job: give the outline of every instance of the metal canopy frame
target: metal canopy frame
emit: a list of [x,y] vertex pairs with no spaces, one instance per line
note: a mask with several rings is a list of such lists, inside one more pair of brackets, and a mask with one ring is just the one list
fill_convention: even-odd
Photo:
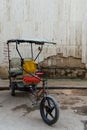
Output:
[[[55,44],[57,43],[47,41],[47,40],[33,39],[12,39],[7,41],[8,49],[8,58],[10,59],[9,49],[10,45],[8,44],[13,43],[17,44],[16,45],[16,49],[22,61],[23,61],[23,59],[20,52],[19,53],[18,44],[23,43],[27,43],[31,44],[31,54],[32,60],[36,61],[36,60],[40,54],[43,48],[43,46],[45,43],[50,44]],[[35,58],[34,60],[33,51],[33,44],[41,45],[41,48],[38,53],[36,57]]]

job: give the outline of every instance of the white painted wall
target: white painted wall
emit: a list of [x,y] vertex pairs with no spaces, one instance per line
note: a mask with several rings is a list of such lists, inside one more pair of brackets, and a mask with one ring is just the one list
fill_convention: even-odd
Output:
[[[6,52],[4,55],[4,51],[6,47],[5,43],[7,39],[18,38],[29,38],[27,37],[34,38],[46,39],[52,41],[57,42],[57,43],[56,47],[50,47],[50,46],[46,48],[44,50],[40,58],[41,59],[42,59],[50,55],[53,55],[59,53],[63,53],[64,56],[74,56],[80,58],[82,58],[82,63],[87,63],[87,14],[87,0],[0,0],[0,57],[0,64],[5,64],[6,60]],[[48,49],[48,48],[49,48],[49,52]]]

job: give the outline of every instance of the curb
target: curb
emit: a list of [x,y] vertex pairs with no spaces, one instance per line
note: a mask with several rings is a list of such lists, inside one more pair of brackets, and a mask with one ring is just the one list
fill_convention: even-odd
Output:
[[[47,89],[87,89],[87,86],[49,86],[47,87],[45,88]],[[0,87],[0,91],[7,90],[9,90],[9,87]],[[41,87],[37,87],[37,89],[41,89]]]

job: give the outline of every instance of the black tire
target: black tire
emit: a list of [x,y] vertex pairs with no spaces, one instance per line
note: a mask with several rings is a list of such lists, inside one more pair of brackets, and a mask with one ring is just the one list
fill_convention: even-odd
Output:
[[51,96],[47,96],[45,97],[41,100],[40,107],[40,112],[41,116],[45,123],[49,124],[47,125],[52,125],[56,123],[59,118],[59,107],[57,101]]
[[10,92],[12,96],[15,96],[15,84],[13,83],[11,83],[10,88]]

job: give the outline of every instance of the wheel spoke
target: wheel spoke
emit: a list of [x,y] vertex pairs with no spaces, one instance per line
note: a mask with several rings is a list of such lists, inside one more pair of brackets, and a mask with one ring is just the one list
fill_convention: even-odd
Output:
[[54,115],[53,117],[52,113],[49,113],[49,114],[54,120]]
[[51,113],[53,111],[55,107],[53,106],[51,109]]
[[48,112],[46,112],[46,119],[48,115]]
[[47,102],[50,107],[51,107],[50,101],[47,99]]

